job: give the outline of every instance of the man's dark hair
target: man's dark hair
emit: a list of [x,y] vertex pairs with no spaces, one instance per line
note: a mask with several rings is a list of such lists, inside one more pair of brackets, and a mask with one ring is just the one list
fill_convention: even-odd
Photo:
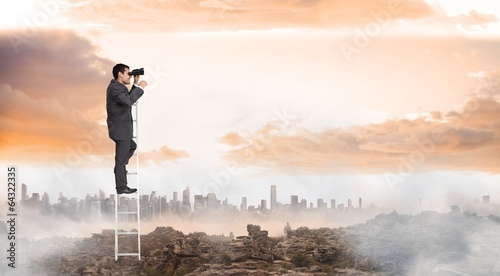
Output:
[[112,71],[114,79],[116,80],[118,78],[118,74],[119,72],[124,73],[126,68],[129,69],[130,69],[129,66],[125,65],[126,64],[119,63],[114,66]]

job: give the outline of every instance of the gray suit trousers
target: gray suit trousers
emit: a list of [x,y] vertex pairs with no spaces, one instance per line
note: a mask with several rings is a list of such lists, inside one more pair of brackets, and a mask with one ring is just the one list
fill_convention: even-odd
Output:
[[126,188],[128,183],[127,180],[127,176],[126,165],[128,164],[129,160],[132,156],[138,145],[132,140],[113,140],[116,144],[115,155],[115,164],[114,169],[116,188],[117,192],[121,192]]

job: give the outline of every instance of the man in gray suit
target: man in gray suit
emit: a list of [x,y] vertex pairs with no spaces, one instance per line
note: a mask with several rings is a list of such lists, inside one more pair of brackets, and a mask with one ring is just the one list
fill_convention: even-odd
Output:
[[106,99],[107,121],[108,131],[109,137],[116,143],[115,154],[115,164],[114,169],[116,188],[117,194],[131,194],[138,190],[127,186],[127,176],[126,165],[136,149],[137,145],[133,140],[133,127],[131,107],[144,93],[144,89],[147,85],[146,81],[139,82],[139,75],[134,75],[134,84],[130,92],[126,86],[130,84],[131,77],[129,74],[130,67],[124,64],[116,64],[112,70],[114,79],[110,83],[107,89]]

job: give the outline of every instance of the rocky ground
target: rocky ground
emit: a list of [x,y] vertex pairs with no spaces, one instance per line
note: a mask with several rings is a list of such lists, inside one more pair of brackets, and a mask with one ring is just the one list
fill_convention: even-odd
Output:
[[[38,275],[191,275],[320,275],[371,275],[375,268],[365,258],[361,259],[356,255],[340,230],[323,228],[314,230],[303,227],[293,230],[288,230],[284,236],[276,238],[269,237],[267,231],[263,230],[257,225],[247,225],[248,235],[233,238],[220,236],[209,236],[204,233],[195,233],[185,234],[170,227],[159,227],[149,234],[141,236],[141,261],[134,257],[120,257],[118,261],[114,261],[114,231],[105,229],[102,234],[94,234],[91,238],[66,242],[74,245],[59,248],[57,254],[45,256],[30,264],[30,269]],[[119,244],[124,246],[119,251],[136,251],[137,240],[129,236],[120,236]]]
[[[365,223],[337,229],[322,228],[318,229],[298,228],[294,230],[286,228],[282,237],[269,237],[267,232],[256,225],[247,225],[248,235],[235,237],[211,236],[204,233],[193,233],[185,234],[170,227],[158,227],[152,232],[141,236],[141,261],[134,257],[120,257],[118,261],[114,261],[114,230],[106,230],[87,239],[75,239],[57,238],[30,242],[29,251],[33,253],[23,271],[35,275],[220,275],[388,275],[500,275],[500,219],[496,217],[480,217],[474,214],[455,212],[444,214],[433,212],[424,212],[418,215],[401,215],[394,213],[380,215]],[[137,242],[133,236],[120,236],[120,251],[136,251]],[[37,249],[52,253],[39,256]]]

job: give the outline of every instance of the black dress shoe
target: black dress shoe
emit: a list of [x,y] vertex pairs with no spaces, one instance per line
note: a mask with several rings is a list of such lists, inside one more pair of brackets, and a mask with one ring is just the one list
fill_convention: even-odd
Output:
[[138,189],[126,187],[125,189],[118,191],[117,190],[117,194],[131,194],[136,192],[137,190]]

